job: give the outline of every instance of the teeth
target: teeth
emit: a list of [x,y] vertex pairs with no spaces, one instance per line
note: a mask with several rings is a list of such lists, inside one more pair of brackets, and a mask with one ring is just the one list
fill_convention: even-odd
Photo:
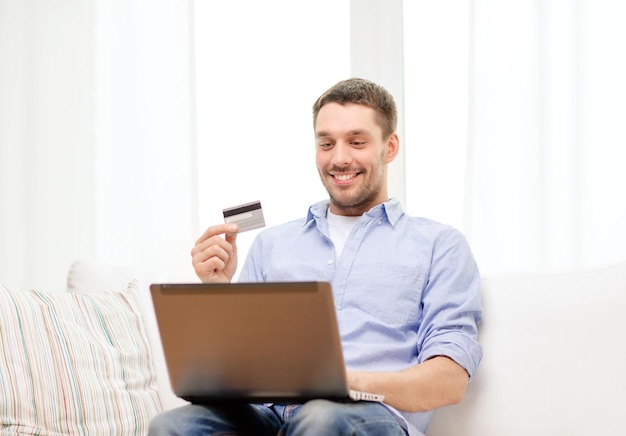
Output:
[[354,175],[356,174],[343,174],[341,175],[335,175],[335,178],[341,181],[345,181],[350,179],[356,176]]

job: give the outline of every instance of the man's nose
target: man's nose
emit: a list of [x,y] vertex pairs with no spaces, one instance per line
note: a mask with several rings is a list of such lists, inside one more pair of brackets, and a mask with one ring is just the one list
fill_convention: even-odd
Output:
[[351,150],[349,144],[344,143],[339,141],[335,146],[333,150],[334,151],[333,158],[333,163],[335,166],[342,167],[349,166],[352,160]]

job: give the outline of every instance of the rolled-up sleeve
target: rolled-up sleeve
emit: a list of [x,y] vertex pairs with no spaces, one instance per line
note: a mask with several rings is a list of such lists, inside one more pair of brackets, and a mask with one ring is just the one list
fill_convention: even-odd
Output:
[[433,247],[432,264],[424,290],[422,301],[423,306],[422,319],[418,334],[418,358],[422,362],[438,355],[448,356],[465,369],[472,378],[482,358],[482,348],[478,341],[478,332],[477,327],[482,318],[482,307],[480,291],[480,274],[466,239],[460,232],[450,228],[449,232],[443,233]]

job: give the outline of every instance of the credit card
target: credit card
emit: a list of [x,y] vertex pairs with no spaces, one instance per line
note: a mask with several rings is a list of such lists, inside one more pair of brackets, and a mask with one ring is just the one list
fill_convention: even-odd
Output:
[[243,232],[266,226],[265,223],[260,201],[255,201],[248,203],[223,209],[223,215],[226,223],[236,223],[239,227],[239,232]]

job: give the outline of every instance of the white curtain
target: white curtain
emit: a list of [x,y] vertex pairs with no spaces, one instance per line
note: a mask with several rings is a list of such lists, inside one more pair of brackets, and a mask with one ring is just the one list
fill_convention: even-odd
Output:
[[626,51],[623,46],[626,39],[626,3],[618,0],[551,0],[532,2],[521,0],[476,0],[472,3],[470,45],[470,113],[468,149],[468,180],[466,206],[467,230],[483,272],[528,271],[549,271],[591,266],[626,260],[626,204],[624,200],[626,149]]
[[188,253],[197,235],[191,99],[190,48],[190,13],[188,2],[175,0],[0,0],[0,282],[15,286],[45,289],[63,289],[68,268],[75,259],[84,258],[131,267],[156,280],[188,280],[193,276]]
[[92,101],[94,81],[93,68],[93,26],[92,1],[50,2],[46,0],[0,0],[0,281],[13,286],[63,289],[67,267],[76,256],[89,256],[95,248],[91,236],[94,229],[92,162],[94,113]]

